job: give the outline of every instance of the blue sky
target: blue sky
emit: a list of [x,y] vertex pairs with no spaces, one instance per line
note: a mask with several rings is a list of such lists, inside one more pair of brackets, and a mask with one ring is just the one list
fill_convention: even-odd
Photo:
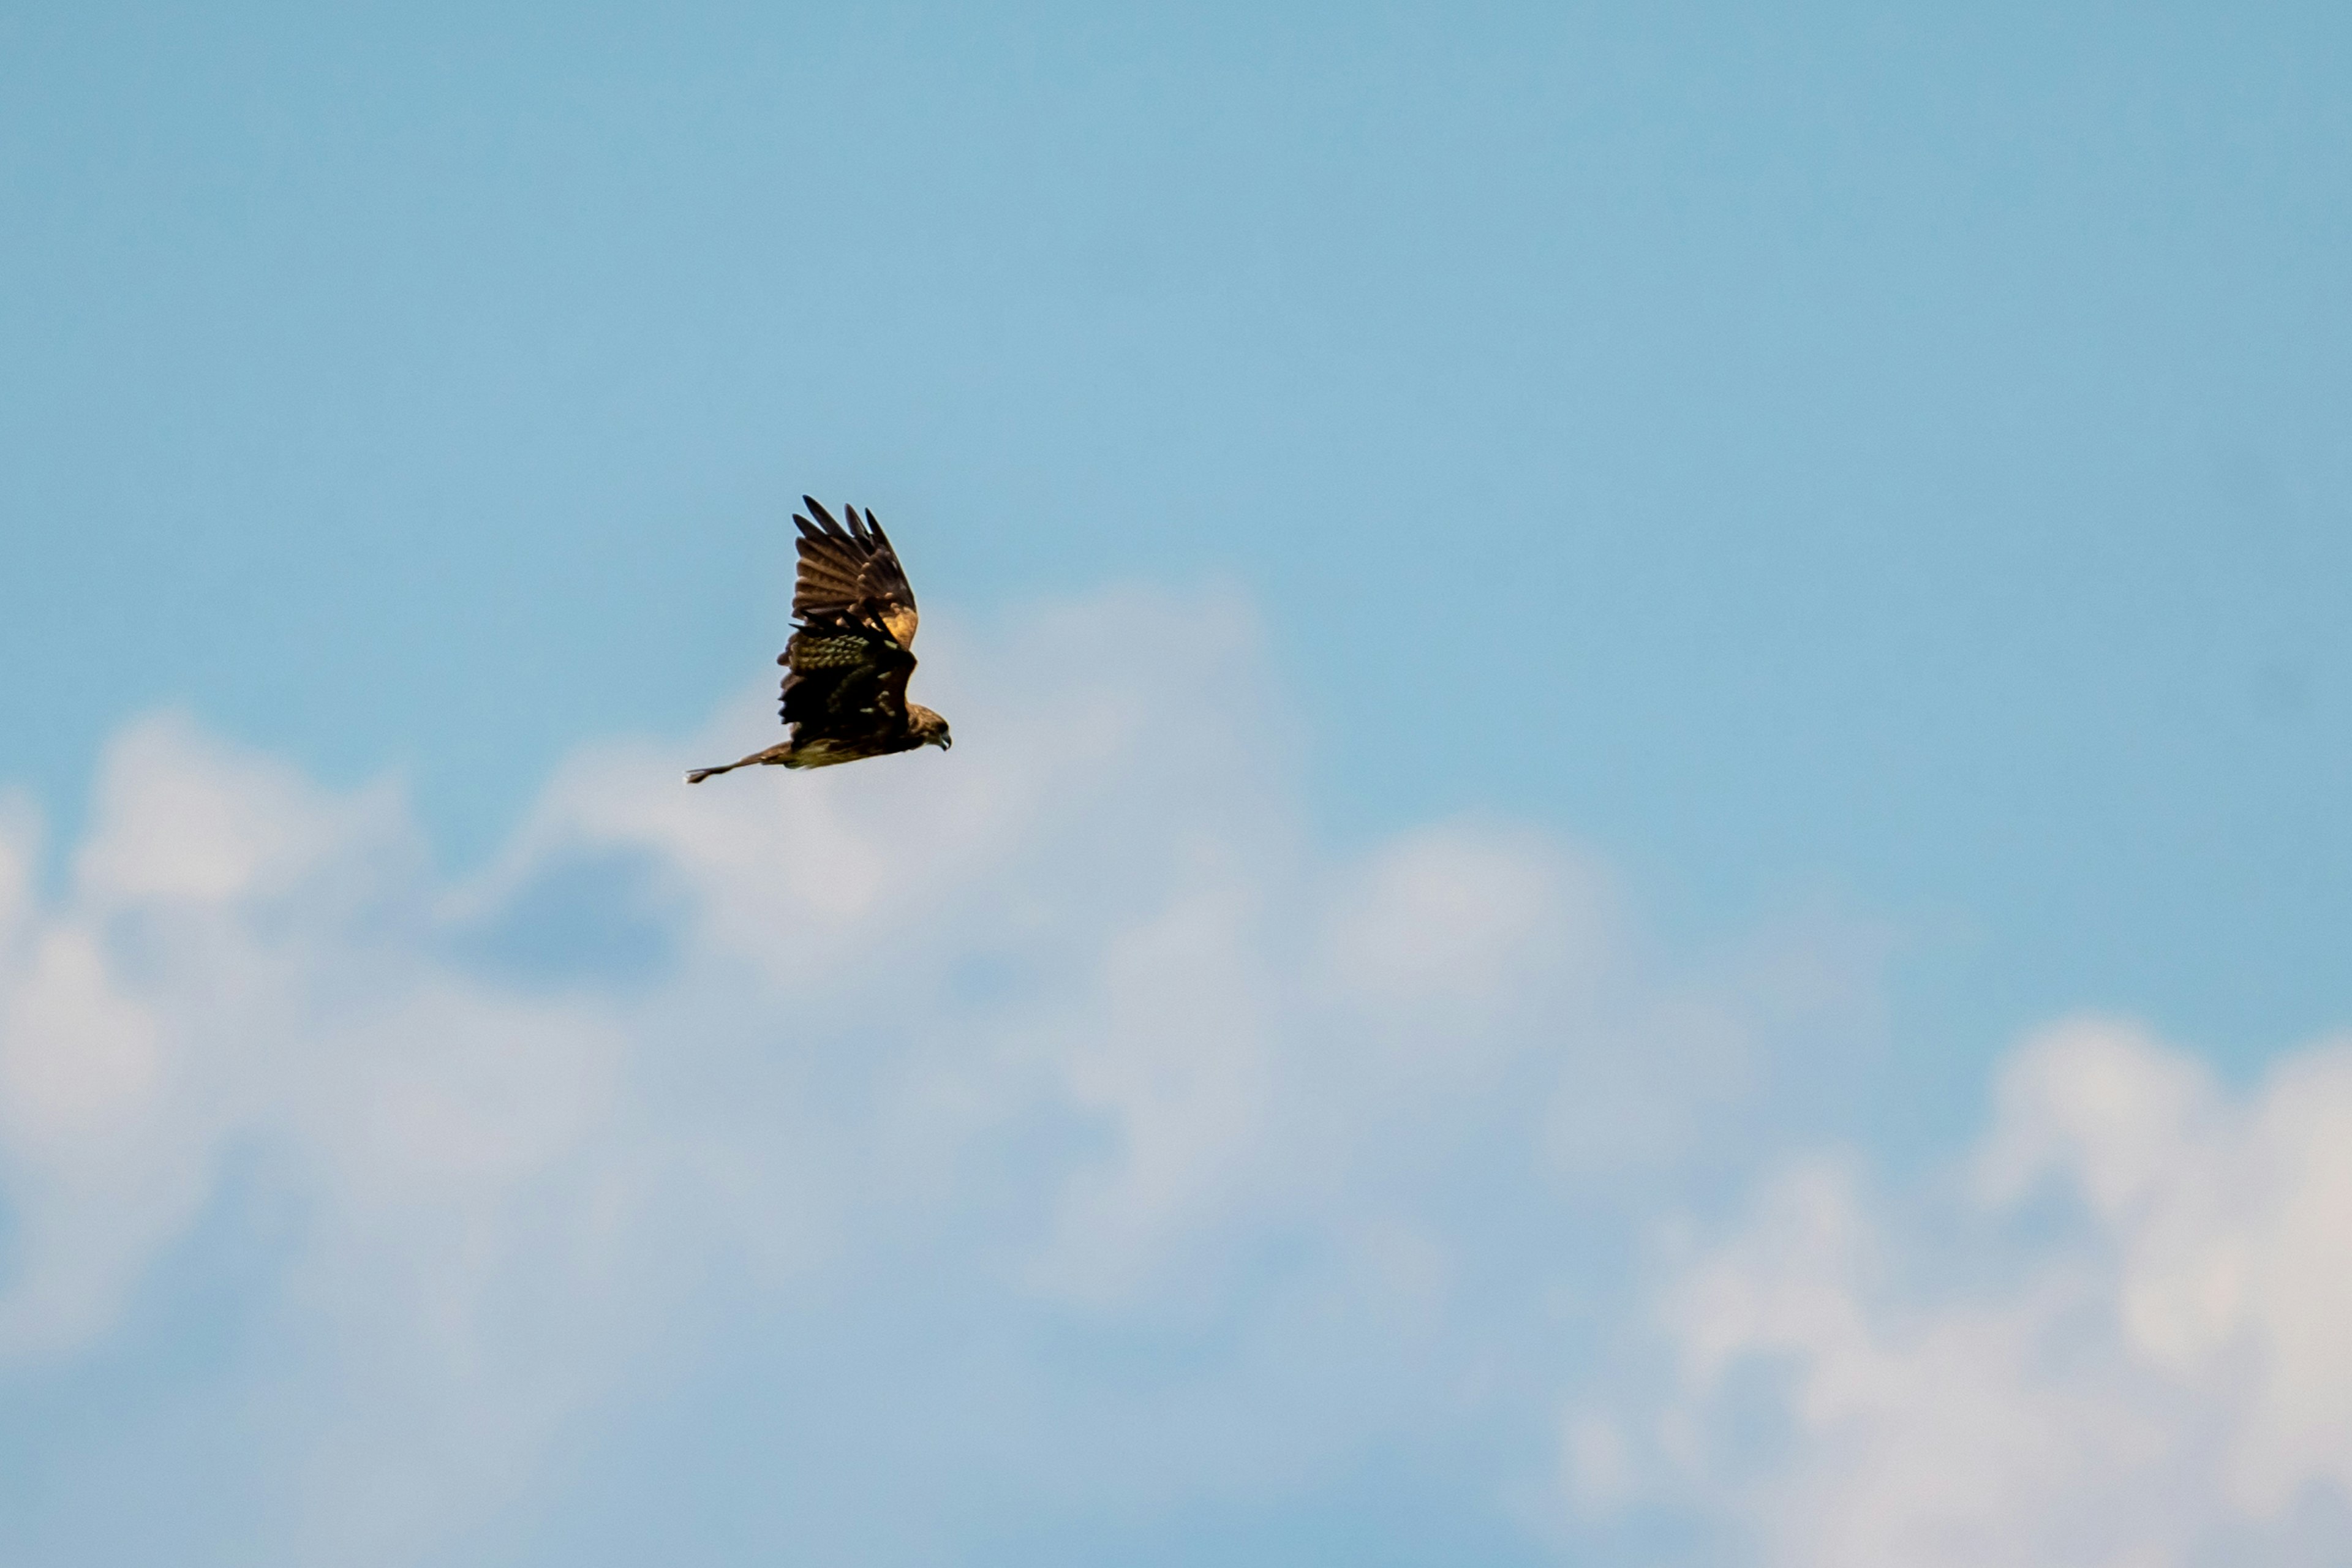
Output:
[[[2040,1333],[2036,1209],[1988,1169],[2073,1171],[2121,1363],[2187,1380],[2257,1451],[2165,1551],[2331,1551],[2351,1482],[2275,1432],[2122,1310],[2140,1231],[2172,1200],[2115,1172],[2268,1170],[2352,1016],[2352,20],[2315,6],[1207,8],[108,8],[0,15],[0,660],[14,1076],[0,1094],[0,1456],[47,1456],[0,1500],[16,1552],[152,1561],[130,1523],[78,1535],[127,1469],[202,1515],[211,1561],[575,1562],[653,1539],[729,1563],[801,1529],[825,1562],[1809,1561],[1903,1547],[1903,1478],[1841,1470],[1797,1434],[1697,1458],[1656,1437],[1785,1394],[1690,1347],[1834,1370],[1854,1352],[1717,1306],[1849,1279],[1830,1234],[1927,1258],[1955,1226],[1986,1256],[1853,1311],[1874,1354],[1935,1386],[1937,1328],[1979,1311]],[[956,752],[674,800],[654,782],[765,742],[796,496],[872,503],[905,551],[926,611],[924,688],[956,721]],[[1872,1498],[1895,1535],[1826,1544],[1748,1483],[1758,1464],[1826,1517]],[[1992,1477],[2007,1561],[2062,1549],[2053,1513]],[[2068,1493],[2104,1520],[2183,1488],[2122,1461]],[[2293,1248],[2292,1194],[2220,1226],[2212,1247]],[[619,1213],[611,1275],[562,1250],[562,1215]],[[542,1346],[539,1273],[599,1304]],[[369,1141],[391,1061],[423,1110]],[[247,1464],[183,1451],[218,1420],[254,1435]],[[2093,1380],[2063,1407],[2138,1411],[2139,1386]],[[936,1506],[894,1510],[882,1480],[903,1456]],[[2308,1382],[2293,1333],[2255,1311],[2249,1332]],[[382,1430],[337,1422],[407,1369]],[[2352,1263],[2268,1298],[2331,1301]],[[866,889],[829,910],[803,861]]]

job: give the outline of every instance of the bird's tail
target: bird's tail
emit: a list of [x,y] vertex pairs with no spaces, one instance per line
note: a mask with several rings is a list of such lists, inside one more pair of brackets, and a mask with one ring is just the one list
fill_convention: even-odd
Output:
[[782,762],[790,748],[788,742],[748,755],[731,763],[689,771],[685,777],[688,784],[698,784],[709,777],[749,765]]

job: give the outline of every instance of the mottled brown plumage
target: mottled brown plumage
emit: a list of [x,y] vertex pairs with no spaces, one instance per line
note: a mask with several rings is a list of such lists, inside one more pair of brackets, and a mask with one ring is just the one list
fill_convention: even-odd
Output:
[[803,498],[814,521],[797,514],[799,564],[793,607],[796,626],[778,661],[787,667],[781,713],[791,731],[787,742],[725,765],[691,771],[688,783],[755,763],[800,768],[824,766],[936,744],[945,751],[952,742],[943,717],[907,700],[907,684],[917,662],[910,649],[919,622],[914,598],[895,551],[871,513],[846,507],[846,528],[811,497]]

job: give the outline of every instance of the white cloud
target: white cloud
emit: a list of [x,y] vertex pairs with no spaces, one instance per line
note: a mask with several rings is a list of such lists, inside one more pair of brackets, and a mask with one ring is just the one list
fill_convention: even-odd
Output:
[[[773,720],[765,693],[748,695],[689,745],[607,742],[562,761],[497,864],[455,886],[437,880],[395,790],[336,794],[165,716],[118,738],[64,889],[42,896],[30,814],[0,810],[0,1372],[62,1379],[176,1331],[175,1270],[249,1220],[276,1239],[236,1266],[233,1295],[254,1331],[221,1370],[241,1437],[170,1463],[244,1478],[239,1560],[408,1563],[601,1500],[582,1467],[713,1361],[761,1393],[711,1444],[774,1454],[772,1492],[822,1556],[925,1562],[1032,1512],[1131,1521],[1213,1498],[1244,1508],[1326,1485],[1369,1453],[1455,1453],[1455,1490],[1503,1501],[1564,1465],[1567,1500],[1589,1520],[1661,1502],[1734,1526],[1736,1561],[2180,1565],[2329,1544],[2352,1474],[2352,1047],[2314,1047],[2242,1097],[2128,1028],[2080,1021],[2028,1044],[2000,1079],[1995,1124],[1951,1193],[1887,1196],[1853,1161],[1785,1158],[1789,1107],[1843,1073],[1870,1022],[1877,935],[1811,920],[1688,963],[1651,952],[1606,874],[1570,845],[1510,822],[1429,824],[1344,855],[1320,848],[1288,791],[1297,775],[1249,616],[1232,603],[1117,595],[1044,612],[1003,637],[934,626],[926,690],[957,721],[957,751],[803,776],[737,775],[688,789],[682,765],[735,754]],[[1727,1238],[1671,1251],[1654,1300],[1621,1292],[1628,1235],[1763,1162],[1748,1219]],[[1643,1309],[1665,1358],[1654,1385],[1615,1377],[1628,1307]],[[129,1463],[100,1442],[75,1463]]]
[[[1743,1521],[1764,1561],[1811,1565],[2072,1563],[2158,1568],[2320,1549],[2352,1552],[2352,1355],[2342,1330],[2352,1306],[2352,1043],[2322,1043],[2284,1059],[2243,1099],[2222,1091],[2194,1062],[2125,1025],[2082,1019],[2027,1041],[2000,1075],[1996,1121],[1969,1170],[1970,1202],[1958,1208],[1873,1201],[1850,1163],[1790,1164],[1762,1189],[1742,1229],[1673,1268],[1658,1312],[1675,1368],[1658,1402],[1579,1411],[1569,1447],[1570,1484],[1594,1509],[1626,1489],[1613,1442],[1645,1444],[1659,1489]],[[2034,1201],[2054,1187],[2073,1216],[2062,1226]]]

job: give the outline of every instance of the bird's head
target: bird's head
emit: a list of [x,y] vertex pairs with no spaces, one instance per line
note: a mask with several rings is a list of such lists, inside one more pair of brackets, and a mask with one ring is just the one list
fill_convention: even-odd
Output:
[[951,749],[952,742],[948,722],[941,714],[919,705],[910,704],[908,710],[911,725],[921,744],[935,745],[943,751]]

